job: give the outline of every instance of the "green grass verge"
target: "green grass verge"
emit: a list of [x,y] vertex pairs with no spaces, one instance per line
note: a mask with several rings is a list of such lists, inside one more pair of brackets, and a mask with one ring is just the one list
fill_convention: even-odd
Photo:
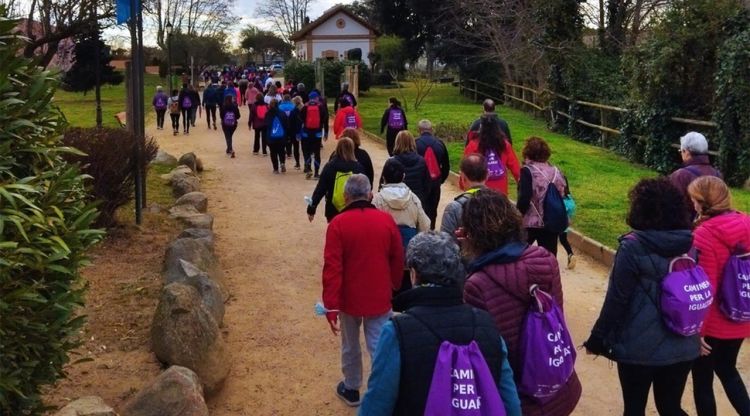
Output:
[[[72,127],[94,127],[96,123],[96,112],[95,95],[93,90],[85,94],[64,91],[59,88],[55,95],[54,102],[61,110]],[[120,127],[113,115],[126,110],[126,89],[125,82],[117,86],[105,85],[101,87],[102,105],[102,119],[104,127]],[[166,87],[166,80],[152,74],[146,74],[144,78],[145,106],[147,121],[155,117],[150,104],[158,85]]]
[[[573,227],[590,237],[611,247],[616,247],[617,237],[628,230],[625,219],[628,206],[627,193],[639,179],[658,175],[655,171],[629,162],[624,158],[608,150],[576,141],[567,136],[550,132],[547,128],[544,120],[537,119],[524,112],[503,106],[498,108],[500,115],[509,123],[514,141],[514,148],[519,157],[525,138],[533,135],[541,137],[548,141],[553,151],[551,162],[559,166],[567,176],[578,207],[577,215],[573,222]],[[417,121],[427,118],[434,123],[458,123],[467,127],[481,112],[481,106],[460,95],[457,87],[444,84],[436,86],[417,112],[413,110],[415,90],[405,83],[405,93],[409,107],[407,114],[410,130],[416,133]],[[398,90],[374,88],[366,93],[362,93],[358,107],[366,130],[379,134],[381,118],[389,96],[398,96]],[[734,206],[746,212],[750,211],[750,192],[733,188]],[[463,143],[448,143],[452,169],[457,170],[463,151]],[[511,186],[511,197],[515,196],[515,188]]]

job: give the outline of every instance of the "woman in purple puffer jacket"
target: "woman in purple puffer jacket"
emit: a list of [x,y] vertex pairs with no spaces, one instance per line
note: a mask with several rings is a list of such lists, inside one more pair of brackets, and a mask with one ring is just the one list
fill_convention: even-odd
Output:
[[[521,334],[525,316],[532,302],[529,290],[532,285],[538,285],[540,289],[550,294],[562,310],[563,306],[562,287],[557,259],[545,249],[537,246],[529,246],[522,237],[522,216],[505,196],[491,189],[481,189],[465,205],[462,216],[463,227],[457,233],[465,238],[463,247],[472,260],[468,267],[469,275],[465,284],[464,297],[466,303],[489,312],[507,344],[509,364],[513,370],[516,383],[520,384],[521,368]],[[524,416],[566,416],[572,413],[580,398],[582,389],[577,374],[573,372],[566,384],[550,401],[541,404],[519,392]]]

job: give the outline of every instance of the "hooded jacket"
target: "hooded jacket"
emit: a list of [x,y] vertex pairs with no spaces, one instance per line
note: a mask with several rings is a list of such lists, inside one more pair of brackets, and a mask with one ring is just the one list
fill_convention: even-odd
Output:
[[699,335],[685,337],[674,333],[664,324],[658,305],[662,282],[668,271],[670,259],[689,252],[692,240],[691,230],[676,230],[666,231],[648,230],[632,232],[621,237],[602,310],[585,344],[589,351],[605,356],[619,363],[649,366],[663,366],[693,360],[699,356]]
[[[534,283],[554,298],[562,311],[563,297],[559,269],[556,258],[543,248],[516,242],[507,244],[472,261],[469,266],[469,275],[464,290],[464,300],[469,304],[489,312],[508,346],[508,359],[518,385],[521,374],[521,336],[524,320],[532,301],[528,290]],[[580,398],[582,387],[575,371],[556,396],[548,402],[541,404],[534,399],[520,394],[523,416],[562,416],[571,414]]]
[[[505,195],[508,195],[508,177],[510,173],[518,183],[519,182],[521,167],[519,161],[510,143],[506,139],[504,149],[501,154],[498,155],[506,171],[504,175],[498,179],[488,179],[486,182],[486,186],[499,192]],[[479,136],[477,135],[469,141],[464,151],[464,157],[465,157],[471,154],[480,153],[479,148]]]
[[403,183],[387,184],[373,197],[372,204],[382,211],[387,212],[392,216],[397,225],[401,225],[417,229],[419,233],[429,231],[431,222],[424,211],[421,203],[418,197]]
[[[403,182],[411,189],[423,203],[426,199],[427,192],[430,181],[431,181],[424,158],[415,152],[408,152],[392,156],[402,164],[405,168],[405,177]],[[382,179],[382,172],[381,175],[381,185],[383,184]]]
[[363,126],[361,118],[359,114],[356,109],[350,106],[341,108],[337,112],[334,121],[334,134],[337,140],[341,136],[342,132],[347,128],[346,123],[346,119],[351,116],[353,116],[355,120],[356,128],[361,129]]

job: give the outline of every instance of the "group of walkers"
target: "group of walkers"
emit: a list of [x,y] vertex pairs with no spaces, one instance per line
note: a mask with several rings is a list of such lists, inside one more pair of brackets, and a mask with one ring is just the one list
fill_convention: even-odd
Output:
[[[544,138],[527,137],[519,161],[512,147],[509,126],[494,111],[494,102],[484,102],[484,113],[469,129],[458,182],[464,192],[445,207],[439,232],[435,231],[440,188],[451,170],[447,149],[434,135],[430,120],[420,120],[416,140],[407,129],[406,114],[392,97],[381,121],[390,157],[384,165],[376,190],[369,156],[359,147],[359,132],[345,128],[306,211],[312,222],[317,204],[325,197],[328,223],[324,253],[323,300],[318,312],[325,315],[334,334],[341,334],[342,379],[334,391],[348,406],[360,406],[359,415],[568,415],[575,411],[583,386],[575,370],[576,350],[565,321],[561,276],[556,256],[558,240],[566,248],[569,269],[576,265],[565,234],[576,207],[565,174],[549,162],[552,151]],[[625,416],[644,415],[652,385],[657,409],[661,416],[685,416],[681,401],[688,375],[692,372],[695,404],[699,416],[717,415],[712,380],[716,373],[737,415],[750,416],[750,398],[735,363],[744,338],[750,337],[750,217],[732,209],[729,189],[708,162],[706,138],[698,133],[689,133],[680,140],[684,166],[668,178],[643,179],[631,191],[627,224],[633,229],[621,237],[601,314],[584,345],[586,353],[604,356],[617,363]],[[363,378],[359,328],[364,327],[365,344],[373,362],[365,395],[360,397]],[[507,195],[509,174],[518,185],[518,201],[512,204]]]

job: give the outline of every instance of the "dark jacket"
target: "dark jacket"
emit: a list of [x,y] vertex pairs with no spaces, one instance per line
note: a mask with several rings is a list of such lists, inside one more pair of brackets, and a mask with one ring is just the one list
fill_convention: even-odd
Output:
[[217,106],[222,104],[222,95],[221,91],[217,85],[211,84],[204,90],[203,97],[203,106],[208,107]]
[[[416,140],[417,152],[420,156],[424,157],[428,147],[431,147],[437,159],[441,171],[441,175],[439,179],[440,184],[444,183],[450,173],[450,162],[447,149],[444,143],[440,140],[428,133],[422,133]],[[438,182],[436,179],[431,182]]]
[[351,107],[357,107],[357,101],[354,95],[352,94],[348,91],[342,91],[337,98],[335,103],[334,104],[334,112],[337,112],[339,108],[339,102],[342,98],[346,98],[350,103]]
[[295,107],[294,109],[290,111],[288,118],[289,122],[289,132],[288,132],[290,140],[295,140],[297,136],[301,134],[302,127],[301,110]]
[[347,161],[336,158],[332,158],[323,168],[318,182],[312,196],[312,205],[307,206],[307,212],[310,216],[315,214],[317,206],[324,197],[326,198],[325,211],[325,216],[328,222],[331,222],[334,217],[339,213],[332,201],[335,182],[336,177],[336,173],[341,172],[363,173],[363,166],[357,161]]
[[201,99],[200,94],[195,90],[191,90],[193,91],[188,90],[187,92],[189,95],[192,101],[192,108],[197,108],[201,106]]
[[[498,123],[501,131],[506,137],[506,138],[512,145],[512,139],[511,134],[508,123],[504,120],[496,113],[489,113]],[[466,144],[470,139],[470,135],[479,131],[481,124],[481,118],[479,118],[474,121],[470,127],[469,135],[467,135],[467,139]]]
[[[403,182],[418,196],[423,205],[425,204],[430,178],[424,158],[415,152],[408,152],[392,156],[402,164],[405,168],[405,177]],[[383,182],[383,177],[381,171],[381,186]]]
[[721,173],[711,165],[708,155],[693,155],[690,160],[684,163],[682,167],[673,172],[669,177],[670,181],[676,186],[685,197],[685,201],[693,217],[697,214],[687,192],[687,189],[691,182],[701,176],[714,176],[722,178]]
[[[179,93],[178,99],[179,105],[181,110],[188,110],[195,106],[195,101],[194,103],[193,97],[187,89],[188,88],[183,88]],[[184,99],[186,96],[190,98],[191,103],[191,107],[187,107],[183,106]]]
[[[240,116],[240,112],[238,106],[233,103],[227,106],[221,106],[219,110],[220,114],[220,119],[222,127],[236,128],[239,122]],[[224,115],[231,110],[235,115],[235,122],[236,122],[234,126],[224,126]]]
[[[269,143],[273,142],[284,141],[287,139],[287,135],[289,130],[289,125],[288,118],[284,112],[280,111],[278,107],[274,108],[269,108],[265,118],[265,124],[267,131],[266,139]],[[278,117],[284,130],[284,137],[280,138],[273,138],[271,137],[274,119],[274,118]]]
[[476,341],[496,383],[509,414],[520,414],[520,406],[512,373],[507,360],[507,353],[504,349],[502,339],[490,315],[485,311],[473,308],[463,303],[460,289],[456,287],[417,287],[401,294],[393,300],[394,311],[405,312],[392,319],[399,347],[400,369],[399,392],[392,415],[423,415],[435,365],[442,341],[448,341],[457,345],[467,345],[472,341]]
[[266,107],[266,116],[268,112],[268,106],[264,101],[258,102],[256,101],[250,108],[250,113],[248,121],[250,127],[254,129],[262,129],[266,127],[265,117],[259,117],[258,112],[258,107]]
[[667,272],[671,258],[687,253],[691,247],[692,238],[690,230],[658,231],[634,231],[621,237],[602,310],[585,345],[591,352],[605,356],[619,363],[652,366],[663,366],[693,360],[699,356],[699,335],[685,337],[671,332],[665,325],[657,305],[660,295],[660,286]]
[[397,130],[408,130],[408,122],[405,113],[401,107],[397,107],[391,104],[385,111],[381,119],[381,124],[380,131],[381,135],[387,127],[390,132],[391,128],[388,125],[389,115],[391,110],[396,110],[401,111],[404,124],[403,128]]
[[[532,302],[529,289],[534,283],[554,298],[561,309],[564,307],[562,289],[558,264],[556,258],[545,249],[520,243],[511,243],[476,259],[469,266],[470,274],[464,287],[464,298],[467,303],[489,312],[508,346],[508,358],[518,384],[521,373],[521,334],[526,314]],[[567,383],[551,401],[541,405],[534,399],[521,395],[523,416],[562,416],[571,414],[580,399],[582,387],[575,371]]]
[[[301,133],[302,139],[313,138],[321,138],[324,130],[327,132],[328,128],[327,126],[329,118],[327,107],[321,102],[314,104],[309,102],[302,108],[300,116],[303,126]],[[308,108],[313,105],[319,106],[320,122],[318,129],[311,129],[306,126],[307,114]]]

